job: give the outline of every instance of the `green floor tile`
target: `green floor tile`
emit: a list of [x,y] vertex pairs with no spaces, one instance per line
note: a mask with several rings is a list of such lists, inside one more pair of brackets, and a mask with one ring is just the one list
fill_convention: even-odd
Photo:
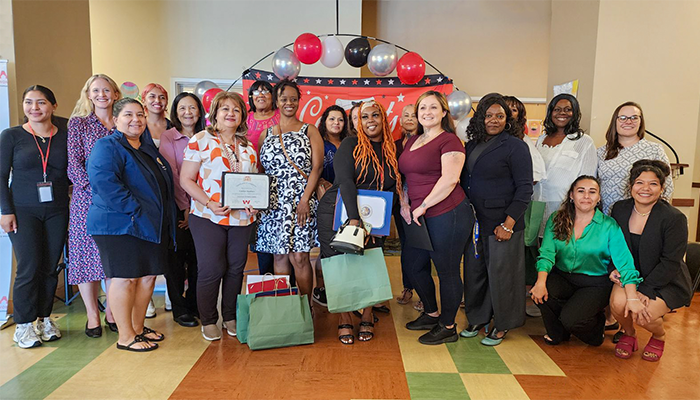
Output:
[[473,338],[460,338],[457,342],[445,344],[447,347],[459,373],[479,373],[502,374],[510,374],[510,371],[493,347],[484,346],[480,344],[481,336]]
[[468,400],[469,396],[459,374],[455,373],[430,373],[406,372],[407,380],[412,400],[442,400],[463,399]]
[[54,307],[54,313],[66,313],[66,316],[57,320],[59,326],[62,333],[62,340],[46,343],[42,346],[57,348],[49,354],[32,366],[0,387],[0,399],[43,399],[50,394],[117,341],[118,335],[110,331],[103,326],[103,335],[99,338],[88,338],[84,332],[86,318],[83,304],[78,300],[70,306],[58,306]]

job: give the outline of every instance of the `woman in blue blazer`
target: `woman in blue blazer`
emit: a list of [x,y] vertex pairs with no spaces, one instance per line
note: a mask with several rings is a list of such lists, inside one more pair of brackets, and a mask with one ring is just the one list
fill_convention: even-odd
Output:
[[106,276],[113,279],[108,296],[119,332],[118,349],[133,351],[150,351],[159,347],[155,342],[165,339],[163,335],[147,327],[143,323],[155,281],[155,276],[164,272],[169,247],[174,244],[176,211],[174,199],[172,173],[167,161],[161,156],[151,140],[144,139],[143,134],[146,124],[143,106],[135,99],[125,98],[114,103],[113,112],[116,129],[115,133],[97,141],[87,163],[87,170],[94,197],[87,216],[87,230],[97,244]]
[[465,252],[465,305],[469,326],[459,334],[463,337],[473,337],[493,319],[492,329],[480,343],[492,346],[500,344],[508,330],[524,325],[525,309],[525,299],[521,290],[525,285],[524,244],[524,214],[533,193],[533,179],[531,158],[528,147],[519,137],[520,132],[503,97],[499,94],[490,94],[481,99],[467,130],[468,141],[466,145],[467,160],[464,166],[461,178],[461,184],[472,204],[476,219],[471,242],[467,244]]

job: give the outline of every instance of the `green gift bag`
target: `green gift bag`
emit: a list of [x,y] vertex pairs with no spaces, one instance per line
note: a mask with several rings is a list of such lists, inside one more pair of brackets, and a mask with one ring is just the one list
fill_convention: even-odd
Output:
[[322,271],[324,279],[328,310],[332,313],[349,312],[372,306],[392,298],[392,291],[382,248],[373,249],[365,250],[364,255],[342,254],[322,259]]
[[252,300],[257,294],[240,294],[237,297],[236,326],[237,333],[236,337],[240,343],[245,344],[247,341],[248,336],[249,316],[249,308]]
[[538,237],[539,231],[545,210],[545,203],[540,201],[531,201],[525,213],[525,221],[524,242],[526,246],[531,246],[536,243]]
[[265,297],[255,297],[250,301],[247,343],[251,350],[256,350],[314,343],[314,330],[309,303],[306,295],[300,296],[296,295]]

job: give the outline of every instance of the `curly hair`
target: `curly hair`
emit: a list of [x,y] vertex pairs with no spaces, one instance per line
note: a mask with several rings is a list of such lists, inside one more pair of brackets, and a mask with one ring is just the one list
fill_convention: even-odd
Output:
[[623,147],[618,141],[617,120],[620,111],[623,107],[630,106],[637,108],[640,112],[640,121],[637,133],[637,135],[640,139],[644,138],[646,128],[645,125],[644,115],[640,105],[632,101],[628,101],[618,106],[615,110],[612,116],[611,121],[605,135],[606,141],[606,151],[605,160],[615,159]]
[[328,134],[326,126],[326,121],[329,116],[330,112],[335,111],[340,112],[344,118],[343,127],[340,133],[340,142],[348,136],[348,125],[347,116],[344,109],[337,105],[331,105],[324,111],[319,121],[318,129],[321,136],[323,140],[328,140]]
[[[355,168],[360,167],[360,172],[358,178],[358,182],[364,182],[366,178],[368,166],[371,163],[379,174],[380,184],[383,187],[384,179],[384,167],[375,153],[372,146],[370,139],[364,131],[363,125],[360,120],[357,127],[357,132],[358,143],[353,152],[353,157],[355,161]],[[379,102],[372,102],[374,107],[378,109],[382,119],[382,130],[383,140],[381,145],[383,158],[389,166],[390,172],[390,176],[394,178],[396,182],[396,191],[399,195],[399,199],[403,200],[402,180],[399,171],[396,153],[396,148],[388,122],[385,109]]]
[[526,110],[524,104],[517,98],[513,96],[504,96],[504,99],[509,107],[515,107],[518,113],[518,115],[515,124],[521,127],[520,134],[518,137],[522,139],[524,137],[527,130],[527,121]]
[[[600,189],[600,183],[597,178],[589,175],[581,175],[572,183],[565,198],[562,202],[553,219],[553,229],[555,237],[558,240],[567,242],[571,239],[576,213],[575,205],[571,197],[576,186],[581,180],[591,180],[595,182]],[[596,207],[600,209],[600,201]]]
[[497,104],[502,107],[506,115],[506,125],[503,131],[514,137],[520,137],[518,132],[519,128],[516,123],[508,106],[502,95],[495,93],[491,93],[484,96],[479,102],[468,127],[467,126],[466,134],[469,140],[475,140],[478,142],[484,142],[488,137],[485,124],[486,112],[492,105]]
[[574,95],[562,93],[553,98],[548,105],[545,119],[543,123],[545,132],[548,135],[556,133],[558,129],[554,124],[552,120],[552,114],[557,103],[561,100],[568,100],[572,107],[572,117],[571,119],[564,128],[565,135],[576,134],[578,135],[572,140],[578,140],[583,136],[584,132],[580,127],[581,113],[578,101]]

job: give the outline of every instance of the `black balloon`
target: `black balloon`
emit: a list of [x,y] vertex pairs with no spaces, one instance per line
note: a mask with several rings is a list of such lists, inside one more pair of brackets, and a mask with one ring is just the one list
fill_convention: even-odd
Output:
[[364,66],[367,62],[368,56],[371,50],[369,41],[365,38],[356,38],[351,41],[347,44],[345,51],[345,58],[348,64],[354,67],[360,67]]

